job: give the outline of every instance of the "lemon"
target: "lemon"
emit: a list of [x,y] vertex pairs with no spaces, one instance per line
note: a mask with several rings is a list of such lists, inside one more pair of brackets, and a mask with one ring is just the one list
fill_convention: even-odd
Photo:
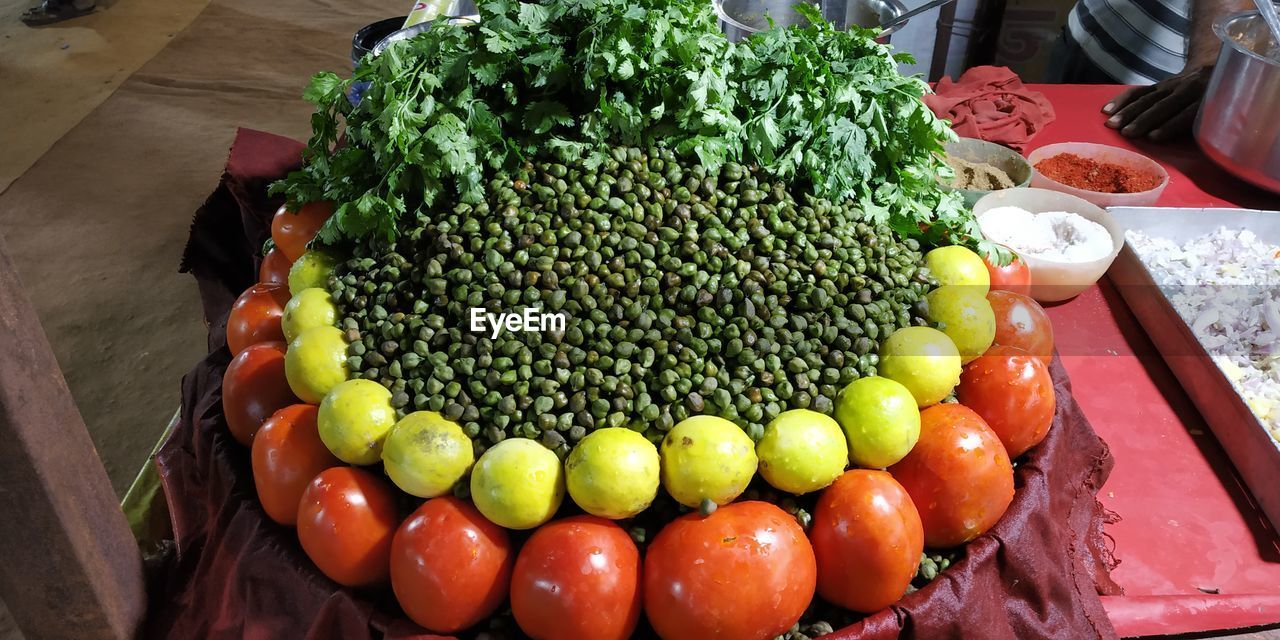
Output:
[[925,255],[925,264],[941,285],[959,285],[972,287],[984,297],[988,291],[990,284],[990,274],[984,262],[980,256],[967,248],[953,245],[933,249]]
[[384,440],[396,422],[396,414],[391,405],[391,393],[385,387],[371,380],[357,379],[343,382],[337,385],[324,397],[317,414],[317,427],[321,440],[336,457],[345,462],[357,465],[369,465],[378,462],[382,453]]
[[439,413],[428,411],[416,411],[406,416],[395,425],[387,436],[382,449],[382,459],[386,473],[399,488],[417,497],[431,498],[446,494],[471,468],[474,462],[473,444],[458,424],[445,418]]
[[283,309],[281,324],[286,340],[291,341],[307,329],[324,326],[335,326],[337,321],[337,310],[326,288],[312,287],[302,290],[292,297]]
[[291,341],[285,357],[285,368],[286,378],[295,395],[306,403],[318,404],[332,388],[347,379],[347,345],[342,331],[333,326],[322,326],[305,330]]
[[308,288],[326,288],[328,281],[338,263],[337,258],[325,251],[305,251],[293,264],[289,270],[288,281],[289,291],[293,296]]
[[849,461],[855,465],[867,468],[885,468],[899,461],[909,453],[919,439],[921,422],[917,402],[909,390],[901,384],[885,377],[873,376],[855,380],[843,389],[836,401],[835,418],[843,430],[848,443]]
[[962,368],[961,357],[955,344],[945,333],[929,327],[909,327],[895,331],[881,346],[880,353],[879,374],[903,385],[914,397],[919,408],[928,407],[942,401],[958,384]]
[[731,502],[744,491],[756,471],[758,462],[752,440],[737,425],[721,417],[701,415],[688,418],[675,425],[663,440],[661,446],[661,474],[662,484],[675,500],[686,506],[698,508],[705,498],[721,505]]
[[656,447],[638,432],[625,428],[605,428],[594,431],[582,439],[571,451],[565,463],[567,490],[574,502],[586,512],[603,518],[618,519],[632,517],[648,507],[656,495],[659,482],[660,458]]
[[994,341],[996,332],[996,321],[993,309],[985,294],[975,287],[944,285],[926,295],[930,321],[942,324],[942,330],[955,344],[962,358],[963,365],[984,354]]
[[479,511],[493,523],[511,529],[529,529],[539,526],[552,518],[562,502],[565,490],[564,474],[560,460],[552,451],[533,440],[522,438],[513,438],[502,441],[485,451],[473,467],[470,483],[472,500]]
[[760,473],[770,485],[780,490],[799,495],[822,489],[830,484],[843,473],[848,461],[848,451],[844,434],[836,421],[821,413],[805,409],[796,409],[783,412],[771,421],[765,428],[763,436],[756,446]]

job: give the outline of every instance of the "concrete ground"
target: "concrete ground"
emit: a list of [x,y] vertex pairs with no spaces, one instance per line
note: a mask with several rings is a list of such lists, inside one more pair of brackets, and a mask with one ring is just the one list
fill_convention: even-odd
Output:
[[[6,87],[4,100],[0,100],[0,150],[0,192],[2,192],[70,129],[109,96],[128,77],[163,48],[173,36],[187,26],[209,2],[204,0],[100,0],[96,14],[33,30],[20,22],[19,16],[35,0],[0,0],[0,86]],[[80,409],[97,442],[110,441],[112,433],[130,425],[153,423],[162,430],[166,416],[153,414],[150,407],[108,406],[80,402]],[[125,489],[147,452],[126,456],[115,454],[104,460],[117,493]],[[68,378],[81,378],[81,384],[72,387],[78,397],[103,397],[117,380],[93,381],[92,376],[74,376],[68,371]],[[39,309],[58,304],[48,298],[68,297],[77,293],[63,290],[28,291]],[[0,602],[0,640],[21,640],[21,635]],[[11,247],[23,244],[30,236],[8,227],[4,236]],[[57,346],[71,337],[48,330],[50,341]]]
[[0,121],[7,124],[0,133],[0,193],[72,127],[113,92],[120,83],[163,48],[176,33],[188,25],[207,4],[209,0],[100,0],[98,13],[36,30],[23,25],[18,18],[22,11],[35,4],[35,0],[0,0],[0,86],[6,87],[5,98],[0,104]]

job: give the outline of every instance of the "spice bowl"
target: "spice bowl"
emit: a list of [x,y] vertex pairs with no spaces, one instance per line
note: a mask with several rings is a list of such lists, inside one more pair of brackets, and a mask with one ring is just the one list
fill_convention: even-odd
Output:
[[[977,164],[986,163],[1005,173],[1013,183],[1013,187],[1026,187],[1031,180],[1033,171],[1030,162],[1019,153],[1002,145],[975,138],[960,138],[945,144],[945,156]],[[941,178],[937,181],[944,191],[956,191],[962,195],[966,206],[970,208],[980,199],[995,190],[972,189],[953,187]]]
[[1149,206],[1155,204],[1169,182],[1169,174],[1162,166],[1145,156],[1122,148],[1094,143],[1069,142],[1047,145],[1039,148],[1028,154],[1028,161],[1033,167],[1042,161],[1067,152],[1099,163],[1114,164],[1131,171],[1145,173],[1159,178],[1159,183],[1153,189],[1129,193],[1111,193],[1078,188],[1050,178],[1038,169],[1033,171],[1030,186],[1058,191],[1079,197],[1099,207],[1122,206]]
[[1124,245],[1124,229],[1110,213],[1082,198],[1059,191],[1037,188],[1013,188],[993,192],[979,200],[973,207],[973,214],[980,219],[985,212],[998,207],[1017,207],[1034,214],[1049,212],[1065,212],[1074,213],[1105,228],[1111,239],[1112,249],[1102,258],[1081,262],[1051,260],[1021,252],[1017,254],[1027,265],[1031,274],[1031,297],[1040,302],[1057,302],[1072,298],[1097,282],[1106,272]]

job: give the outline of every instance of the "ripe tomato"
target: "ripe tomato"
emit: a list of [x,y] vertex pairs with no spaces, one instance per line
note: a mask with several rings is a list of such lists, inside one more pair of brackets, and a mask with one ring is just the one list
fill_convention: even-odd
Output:
[[524,545],[516,562],[511,583],[511,604],[514,617],[522,630],[536,640],[625,640],[631,636],[641,612],[641,581],[639,552],[627,532],[611,521],[593,516],[578,516],[552,522],[537,529]]
[[446,496],[426,501],[398,528],[391,549],[391,583],[397,599],[408,616],[418,624],[436,633],[453,633],[471,627],[494,612],[506,597],[515,558],[506,530],[490,522],[469,502]]
[[272,248],[264,257],[259,270],[260,283],[271,283],[287,285],[289,271],[292,263],[279,248]]
[[964,369],[957,391],[958,401],[976,412],[999,437],[1010,457],[1014,459],[1044,439],[1051,425],[1055,410],[1055,399],[1053,383],[1046,365],[1039,359],[1016,347],[994,346]]
[[253,439],[251,456],[254,482],[264,511],[276,522],[289,526],[295,526],[300,499],[306,487],[315,476],[325,469],[341,465],[341,461],[332,455],[320,439],[317,429],[317,407],[313,405],[295,404],[278,410],[265,421]]
[[399,523],[395,500],[388,483],[367,471],[352,467],[333,467],[320,472],[306,487],[299,504],[297,522],[298,537],[304,551],[324,574],[339,584],[352,587],[370,586],[384,582],[389,578],[392,541]]
[[816,586],[816,563],[812,547],[794,518],[774,505],[754,500],[724,505],[706,518],[695,512],[676,519],[659,532],[646,551],[643,574],[645,614],[659,636],[667,640],[767,640],[790,629],[810,603]]
[[923,526],[925,543],[931,547],[952,547],[968,542],[993,526],[1011,503],[1014,492],[1013,472],[1009,457],[997,436],[976,413],[961,404],[938,404],[921,412],[921,439],[908,455],[888,470],[905,489],[918,509]]
[[1041,306],[1034,300],[1024,295],[1006,291],[990,291],[988,298],[996,318],[996,336],[993,344],[1017,347],[1040,359],[1047,366],[1051,363],[1054,343],[1051,321]]
[[230,432],[241,444],[249,445],[263,422],[279,409],[299,402],[287,382],[284,369],[285,345],[281,342],[266,342],[253,345],[238,354],[228,366],[224,375],[222,394],[223,409]]
[[319,230],[332,214],[334,209],[331,202],[315,202],[303,205],[296,213],[288,211],[285,206],[281,206],[273,217],[271,234],[276,246],[290,262],[296,261],[306,250],[306,246],[315,236]]
[[817,504],[810,535],[818,565],[818,592],[829,601],[849,609],[866,613],[877,611],[899,600],[917,571],[924,545],[923,532],[920,516],[905,489],[887,471],[855,469],[846,472],[822,493]]
[[238,354],[251,345],[264,342],[285,340],[281,324],[281,318],[284,307],[291,298],[287,285],[258,283],[245,290],[234,303],[227,321],[227,344],[233,356]]
[[1015,254],[1011,263],[1004,266],[997,266],[984,257],[984,261],[988,270],[990,279],[990,290],[994,291],[999,290],[1008,291],[1024,295],[1030,295],[1031,283],[1030,267]]

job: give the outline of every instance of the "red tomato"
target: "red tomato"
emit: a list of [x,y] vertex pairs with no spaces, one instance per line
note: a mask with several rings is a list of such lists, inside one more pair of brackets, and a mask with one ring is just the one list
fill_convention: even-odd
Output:
[[994,344],[999,345],[1018,347],[1038,358],[1047,366],[1051,363],[1054,343],[1052,324],[1044,309],[1034,300],[1027,296],[1006,291],[991,291],[987,296],[996,318],[996,333]]
[[284,341],[281,319],[284,307],[291,298],[287,285],[258,283],[252,286],[241,294],[232,306],[227,323],[227,344],[233,355],[238,354],[251,345],[263,342]]
[[292,263],[279,248],[272,248],[264,257],[259,270],[259,281],[263,283],[273,283],[287,285],[288,274]]
[[1023,295],[1030,295],[1031,283],[1031,273],[1029,267],[1015,254],[1011,263],[1004,266],[997,266],[984,257],[984,261],[987,267],[990,278],[990,287],[991,291],[1000,290],[1013,292]]
[[516,562],[511,583],[511,604],[514,617],[522,630],[536,640],[625,640],[631,637],[641,612],[641,580],[639,552],[627,532],[611,521],[592,516],[577,516],[556,521],[538,528],[524,545]]
[[645,614],[656,632],[665,640],[768,640],[786,631],[797,621],[812,600],[816,584],[816,563],[812,547],[794,518],[774,505],[754,500],[723,505],[706,518],[695,512],[676,519],[659,532],[646,551],[643,573]]
[[299,504],[297,522],[298,537],[304,551],[324,574],[339,584],[352,587],[370,586],[385,582],[389,578],[392,541],[399,523],[395,500],[391,489],[385,481],[365,470],[344,466],[329,468],[319,473],[306,487]]
[[855,611],[870,613],[888,606],[901,599],[917,570],[924,545],[923,532],[920,516],[905,489],[887,471],[855,469],[844,473],[822,493],[817,504],[810,535],[818,565],[818,593],[830,602]]
[[488,520],[470,503],[447,495],[424,502],[398,529],[391,547],[391,582],[397,599],[408,616],[421,626],[438,633],[453,633],[470,627],[492,614],[506,597],[515,558],[506,530]]
[[918,509],[923,526],[925,543],[931,547],[951,547],[965,543],[982,534],[997,522],[1012,501],[1014,490],[1013,472],[1009,457],[999,439],[981,417],[965,406],[955,403],[934,405],[921,412],[921,433],[918,443],[907,456],[888,470],[905,489]]
[[999,437],[1010,457],[1014,459],[1043,440],[1051,426],[1055,410],[1055,397],[1052,379],[1045,364],[1039,359],[1016,347],[995,346],[965,367],[956,391],[959,402],[976,412]]
[[222,394],[223,409],[230,432],[242,444],[249,445],[263,422],[279,409],[300,402],[291,389],[286,379],[284,366],[285,346],[283,342],[265,342],[253,345],[237,355],[228,366],[224,375]]
[[284,205],[279,208],[273,218],[271,235],[277,247],[290,262],[296,261],[306,250],[306,246],[315,236],[319,230],[332,214],[334,209],[331,202],[315,202],[302,205],[298,212],[289,212]]
[[313,405],[295,404],[280,409],[264,422],[253,439],[251,456],[254,481],[261,504],[269,517],[281,524],[291,526],[296,524],[298,507],[303,492],[312,479],[322,471],[342,464],[327,448],[320,439],[317,429],[317,407]]

